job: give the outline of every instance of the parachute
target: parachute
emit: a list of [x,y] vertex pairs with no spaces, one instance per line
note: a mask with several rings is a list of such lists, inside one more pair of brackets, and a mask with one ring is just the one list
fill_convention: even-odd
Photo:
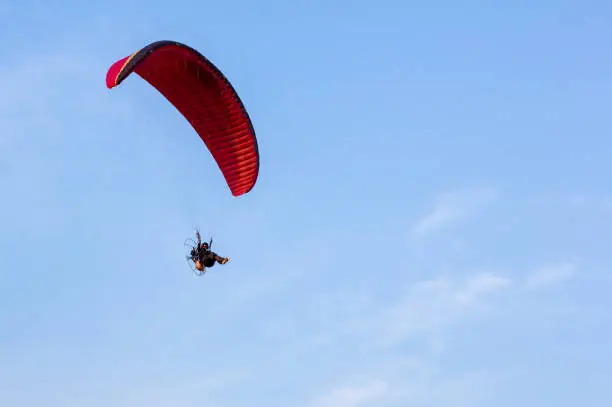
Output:
[[240,196],[250,191],[256,183],[259,171],[259,156],[258,145],[254,129],[248,114],[240,98],[226,77],[216,66],[200,53],[187,45],[172,41],[157,41],[112,64],[107,73],[106,86],[111,89],[122,83],[132,72],[136,73],[161,93],[188,121],[200,137],[212,155],[222,173],[233,196]]

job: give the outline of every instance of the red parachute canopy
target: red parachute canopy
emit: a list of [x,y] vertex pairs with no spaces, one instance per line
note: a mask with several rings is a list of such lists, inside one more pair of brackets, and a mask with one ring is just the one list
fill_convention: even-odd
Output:
[[253,187],[257,179],[259,170],[259,156],[257,140],[251,121],[238,95],[226,77],[205,57],[195,50],[186,45],[171,41],[157,41],[114,63],[107,72],[106,84],[109,89],[118,85],[134,71],[155,88],[172,103],[194,128],[209,150],[217,163],[233,195],[238,196],[249,192]]

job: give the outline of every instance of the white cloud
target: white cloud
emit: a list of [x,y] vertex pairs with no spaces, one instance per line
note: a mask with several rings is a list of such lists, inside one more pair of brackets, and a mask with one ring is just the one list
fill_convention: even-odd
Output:
[[[16,223],[16,219],[20,219],[19,227],[26,223],[30,225],[35,224],[38,231],[46,226],[55,227],[61,222],[62,214],[55,204],[57,197],[54,189],[56,173],[49,167],[46,159],[52,150],[60,134],[57,130],[57,121],[53,116],[53,107],[59,88],[55,78],[70,67],[61,62],[61,58],[50,57],[25,62],[7,67],[0,67],[0,87],[3,91],[3,96],[0,100],[0,184],[5,192],[5,198],[0,205],[1,213],[0,220],[7,228]],[[22,213],[28,213],[26,222],[23,221]]]
[[199,406],[203,405],[212,406],[218,406],[222,405],[220,393],[233,389],[242,385],[244,380],[251,377],[251,373],[239,372],[215,372],[206,376],[198,376],[194,378],[186,377],[158,381],[145,385],[130,388],[126,386],[117,386],[115,396],[105,398],[105,402],[121,407],[141,407]]
[[[114,121],[122,120],[133,113],[125,101],[108,98],[104,80],[105,62],[85,47],[73,44],[44,51],[27,54],[0,65],[0,86],[2,93],[0,100],[0,186],[4,192],[4,198],[0,205],[0,221],[6,230],[38,236],[58,231],[75,217],[69,206],[77,206],[82,201],[66,200],[66,191],[72,189],[74,184],[70,180],[80,175],[92,181],[90,185],[102,187],[99,179],[93,182],[95,176],[106,176],[114,170],[112,165],[105,167],[100,150],[93,148],[102,146],[100,140],[109,140],[109,129]],[[92,198],[84,193],[81,198],[84,202]]]
[[[486,404],[488,399],[493,393],[502,373],[495,374],[491,371],[471,370],[449,373],[447,369],[431,361],[419,360],[407,360],[400,355],[394,361],[364,368],[362,372],[350,375],[361,379],[347,379],[350,383],[360,382],[365,384],[337,386],[326,392],[307,405],[311,407],[387,407],[413,406],[424,407],[474,407]],[[375,376],[379,379],[370,379]]]
[[456,298],[459,303],[465,304],[474,303],[491,293],[495,292],[509,285],[510,281],[506,278],[488,273],[477,275],[471,279],[460,289],[456,292]]
[[483,188],[481,189],[470,189],[441,194],[435,200],[433,209],[424,217],[417,222],[413,230],[415,234],[423,234],[436,231],[441,229],[452,223],[457,222],[473,214],[477,211],[493,202],[497,199],[498,195],[497,191],[489,188]]
[[362,386],[347,386],[335,388],[327,394],[318,397],[309,407],[355,407],[376,406],[380,405],[381,400],[389,392],[389,387],[387,383],[383,381],[372,381]]
[[571,263],[562,263],[541,268],[537,270],[526,279],[525,286],[528,289],[535,289],[554,284],[571,278],[575,272],[575,266]]
[[495,376],[490,372],[467,371],[454,375],[447,374],[441,369],[433,369],[432,373],[421,376],[413,375],[405,377],[403,383],[397,383],[393,398],[393,406],[446,407],[473,407],[487,405],[486,401],[491,395],[496,384]]
[[511,284],[509,279],[489,273],[483,273],[472,276],[462,283],[455,282],[447,278],[441,278],[422,281],[411,285],[406,294],[397,302],[376,311],[366,318],[360,317],[358,321],[353,323],[358,329],[371,332],[376,332],[384,343],[393,343],[402,340],[411,335],[420,334],[432,335],[467,318],[474,312],[478,312],[486,303],[487,297],[502,290]]

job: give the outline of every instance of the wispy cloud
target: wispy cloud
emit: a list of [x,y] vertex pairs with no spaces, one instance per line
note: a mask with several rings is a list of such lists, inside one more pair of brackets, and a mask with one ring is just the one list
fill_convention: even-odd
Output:
[[495,292],[507,287],[510,283],[509,279],[496,275],[488,273],[477,275],[467,281],[464,286],[458,290],[455,297],[458,303],[465,304],[473,304],[477,302],[487,295]]
[[423,372],[423,376],[418,376],[415,371],[411,376],[405,376],[401,382],[396,383],[390,405],[395,406],[446,407],[474,407],[489,404],[485,403],[492,394],[497,383],[497,377],[493,372],[479,371],[466,371],[454,374],[450,374],[441,368],[435,369],[430,367],[431,373]]
[[[358,338],[363,344],[387,355],[407,355],[401,352],[395,353],[406,341],[410,340],[411,348],[422,339],[427,347],[431,341],[439,340],[443,342],[460,324],[475,323],[482,313],[496,310],[490,306],[503,299],[505,305],[525,298],[524,287],[536,288],[559,282],[569,278],[575,273],[575,265],[571,263],[560,263],[538,269],[525,280],[516,280],[494,272],[474,273],[464,278],[442,277],[425,280],[410,284],[405,292],[394,301],[369,301],[366,307],[358,307],[360,315],[349,322],[351,339]],[[428,406],[459,406],[471,407],[485,405],[486,401],[505,374],[502,367],[493,371],[466,370],[450,373],[439,367],[435,359],[427,357],[431,353],[419,354],[420,362],[410,367],[377,367],[361,365],[360,385],[355,385],[355,370],[347,374],[345,384],[340,386],[330,386],[330,390],[315,399],[309,406],[314,407],[343,406],[354,407],[411,405]]]
[[564,281],[570,278],[575,274],[576,269],[575,264],[567,262],[540,268],[527,277],[525,284],[526,289],[536,289],[540,288]]
[[[57,96],[60,91],[60,87],[55,78],[70,69],[69,63],[56,56],[49,56],[0,67],[0,86],[4,95],[0,100],[0,184],[5,192],[3,201],[0,205],[0,220],[6,228],[14,225],[21,227],[34,224],[38,230],[48,226],[56,227],[61,218],[61,211],[54,202],[57,198],[54,188],[56,172],[48,166],[45,159],[49,154],[61,133],[57,130],[57,120],[53,116],[53,102],[57,103]],[[24,212],[28,213],[27,221],[23,223],[23,217],[15,214]]]
[[[360,379],[361,384],[355,384],[333,387],[310,403],[307,407],[364,407],[405,406],[437,407],[441,406],[450,407],[474,407],[483,404],[491,394],[497,382],[493,373],[478,370],[450,373],[432,362],[414,361],[407,366],[399,367],[399,370],[391,366],[385,368],[377,367],[371,367],[370,375],[379,379]],[[360,376],[368,376],[366,368]]]
[[430,212],[417,222],[412,231],[417,234],[423,234],[433,232],[441,229],[451,224],[462,220],[472,215],[479,210],[494,202],[498,196],[498,191],[491,188],[483,188],[479,189],[470,189],[462,190],[440,194],[435,200],[433,207]]
[[137,406],[162,407],[175,405],[196,407],[201,405],[214,406],[223,405],[220,401],[219,393],[232,389],[236,386],[240,386],[244,380],[250,376],[241,372],[226,374],[216,372],[214,374],[192,378],[183,377],[179,379],[158,382],[136,388],[122,391],[112,400],[112,404],[122,407],[132,407]]
[[410,286],[406,294],[396,302],[382,307],[366,318],[360,318],[354,325],[365,331],[376,332],[384,343],[394,343],[412,335],[421,334],[433,334],[445,328],[453,325],[468,317],[473,312],[477,311],[485,304],[488,297],[504,289],[510,285],[510,280],[504,277],[490,273],[475,274],[461,283],[447,278],[441,278],[422,281]]
[[[63,198],[60,186],[67,174],[63,171],[69,164],[66,155],[74,141],[92,135],[90,121],[92,115],[103,115],[108,104],[103,97],[103,84],[99,87],[98,62],[86,54],[77,54],[60,48],[50,53],[37,53],[24,59],[12,60],[0,67],[0,86],[2,93],[0,100],[0,185],[5,193],[0,206],[0,222],[6,227],[39,233],[47,229],[57,228],[69,215],[59,202]],[[28,217],[16,216],[17,213],[28,213]]]
[[381,399],[385,397],[390,389],[387,382],[376,380],[360,386],[344,386],[333,389],[328,393],[316,398],[308,407],[359,407],[380,405]]

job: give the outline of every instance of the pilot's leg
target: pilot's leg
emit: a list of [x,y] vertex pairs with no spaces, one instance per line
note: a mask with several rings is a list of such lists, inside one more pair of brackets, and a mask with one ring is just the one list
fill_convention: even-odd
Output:
[[229,258],[224,258],[215,254],[215,260],[220,264],[226,264],[229,260]]

